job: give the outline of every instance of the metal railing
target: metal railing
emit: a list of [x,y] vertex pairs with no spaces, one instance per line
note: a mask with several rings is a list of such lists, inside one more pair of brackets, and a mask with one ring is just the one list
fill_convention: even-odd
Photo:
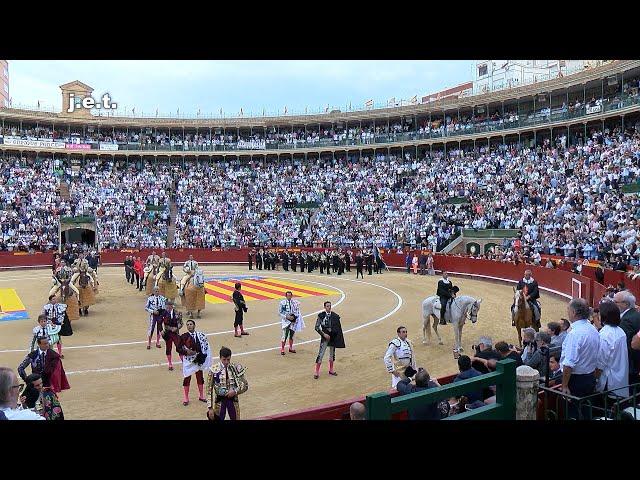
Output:
[[516,361],[509,359],[497,362],[496,371],[473,378],[450,384],[392,398],[387,392],[379,392],[366,397],[367,420],[390,420],[393,414],[399,413],[410,409],[435,403],[456,396],[461,396],[468,392],[495,385],[496,389],[496,402],[447,418],[453,420],[485,419],[514,420],[516,416]]
[[[568,120],[587,119],[594,115],[640,105],[640,95],[629,96],[621,94],[620,98],[602,101],[597,112],[587,113],[587,109],[595,108],[584,105],[572,111],[565,109],[561,111],[545,113],[519,113],[516,120],[510,121],[491,121],[485,120],[472,124],[468,124],[457,130],[445,128],[431,131],[427,133],[411,132],[401,132],[375,135],[371,138],[358,137],[335,140],[326,138],[307,143],[304,139],[293,143],[286,143],[266,140],[265,148],[261,150],[251,147],[244,147],[236,142],[221,144],[194,144],[190,141],[187,146],[183,144],[165,144],[133,142],[114,143],[118,150],[101,150],[105,153],[116,154],[116,151],[132,151],[203,152],[262,152],[267,151],[309,149],[356,146],[372,148],[400,142],[413,142],[425,140],[446,139],[491,132],[498,132],[513,129],[547,125]],[[96,141],[90,141],[90,150],[100,150],[100,144]],[[53,141],[46,137],[40,140]]]
[[640,383],[627,385],[632,395],[621,397],[615,394],[620,388],[599,392],[583,397],[578,397],[560,392],[559,385],[554,387],[540,386],[542,398],[542,405],[543,419],[547,421],[562,420],[640,420],[640,408],[638,395],[640,394]]

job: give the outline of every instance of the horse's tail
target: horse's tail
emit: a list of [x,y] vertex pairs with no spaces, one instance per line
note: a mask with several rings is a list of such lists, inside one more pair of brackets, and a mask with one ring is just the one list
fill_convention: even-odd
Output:
[[423,321],[422,326],[423,334],[423,338],[427,336],[429,326],[430,318],[433,312],[433,304],[426,302],[426,298],[422,305],[422,317]]

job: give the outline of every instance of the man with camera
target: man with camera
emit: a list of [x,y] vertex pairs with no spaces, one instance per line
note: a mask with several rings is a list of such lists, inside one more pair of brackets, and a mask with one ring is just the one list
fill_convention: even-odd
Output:
[[513,359],[516,363],[516,367],[523,365],[523,362],[521,356],[512,344],[508,344],[503,341],[496,343],[495,349],[501,357],[499,360],[509,359]]
[[300,310],[300,302],[293,299],[293,295],[291,291],[287,291],[285,294],[286,298],[281,301],[279,307],[279,313],[281,321],[282,334],[281,341],[281,355],[285,355],[285,344],[288,338],[289,342],[289,353],[296,353],[296,351],[293,347],[293,342],[294,334],[304,328],[304,322]]
[[405,377],[405,369],[410,365],[415,371],[416,365],[413,346],[407,337],[407,329],[403,326],[397,327],[397,337],[388,343],[388,348],[384,357],[384,362],[388,372],[392,374],[391,383],[391,387],[395,389],[399,381]]
[[477,345],[473,345],[472,347],[475,353],[471,358],[473,368],[481,373],[489,373],[490,371],[489,366],[502,358],[493,348],[492,339],[487,336],[481,336]]
[[[241,285],[238,281],[235,285],[235,289],[232,295],[232,300],[234,304],[235,313],[234,330],[234,337],[240,337],[243,335],[249,335],[249,333],[244,331],[243,324],[243,314],[248,311],[244,297],[240,291]],[[240,330],[240,333],[238,333],[238,326]]]
[[540,374],[541,378],[545,378],[549,369],[549,359],[552,353],[561,352],[561,347],[555,347],[550,350],[551,336],[545,332],[536,332],[534,341],[530,345],[525,345],[525,349],[529,349],[529,354],[523,359],[525,364],[537,370]]
[[180,345],[178,351],[182,356],[184,400],[182,405],[187,406],[189,403],[189,394],[191,379],[192,375],[195,373],[197,385],[199,392],[199,400],[203,402],[207,401],[204,392],[204,381],[203,372],[209,369],[212,364],[212,357],[209,344],[205,334],[195,329],[196,325],[194,319],[189,319],[186,323],[187,331],[180,336]]
[[147,350],[149,350],[154,330],[156,330],[156,347],[161,349],[160,340],[160,335],[162,328],[162,321],[161,312],[165,309],[166,298],[159,294],[159,287],[155,286],[153,288],[153,294],[148,297],[145,309],[149,313],[148,328],[148,341]]
[[[424,368],[419,368],[417,372],[407,372],[407,377],[399,381],[397,385],[397,389],[400,395],[405,395],[441,386],[436,380],[432,380],[428,372]],[[419,406],[408,410],[408,416],[409,420],[440,420],[442,417],[439,407],[439,402],[434,402],[429,404]],[[413,381],[408,377],[414,375]],[[412,370],[408,366],[407,369]]]

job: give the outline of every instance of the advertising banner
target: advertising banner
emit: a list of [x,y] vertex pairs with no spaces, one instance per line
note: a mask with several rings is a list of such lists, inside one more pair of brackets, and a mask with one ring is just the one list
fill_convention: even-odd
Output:
[[4,143],[5,145],[25,147],[49,148],[60,149],[65,149],[65,144],[63,143],[45,140],[27,140],[12,138],[4,137]]
[[602,106],[600,105],[595,105],[593,106],[587,106],[586,109],[586,114],[590,114],[599,113],[602,111]]
[[88,150],[92,149],[90,144],[78,144],[69,143],[65,144],[65,149],[78,150]]
[[118,149],[118,144],[108,143],[101,143],[99,144],[99,148],[100,150],[113,151],[117,151]]

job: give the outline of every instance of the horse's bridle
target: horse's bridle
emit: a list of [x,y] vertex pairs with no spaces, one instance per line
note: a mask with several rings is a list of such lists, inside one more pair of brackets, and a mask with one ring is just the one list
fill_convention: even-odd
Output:
[[[472,323],[475,324],[477,321],[477,316],[479,308],[479,306],[477,300],[472,303],[471,307],[468,311],[469,317],[470,318]],[[457,306],[456,302],[458,299],[457,297],[453,299],[452,304],[452,308],[455,304]],[[464,318],[466,318],[466,314],[465,313]]]
[[477,321],[477,315],[479,310],[479,306],[476,299],[473,303],[470,310],[470,318],[472,323],[475,324]]

